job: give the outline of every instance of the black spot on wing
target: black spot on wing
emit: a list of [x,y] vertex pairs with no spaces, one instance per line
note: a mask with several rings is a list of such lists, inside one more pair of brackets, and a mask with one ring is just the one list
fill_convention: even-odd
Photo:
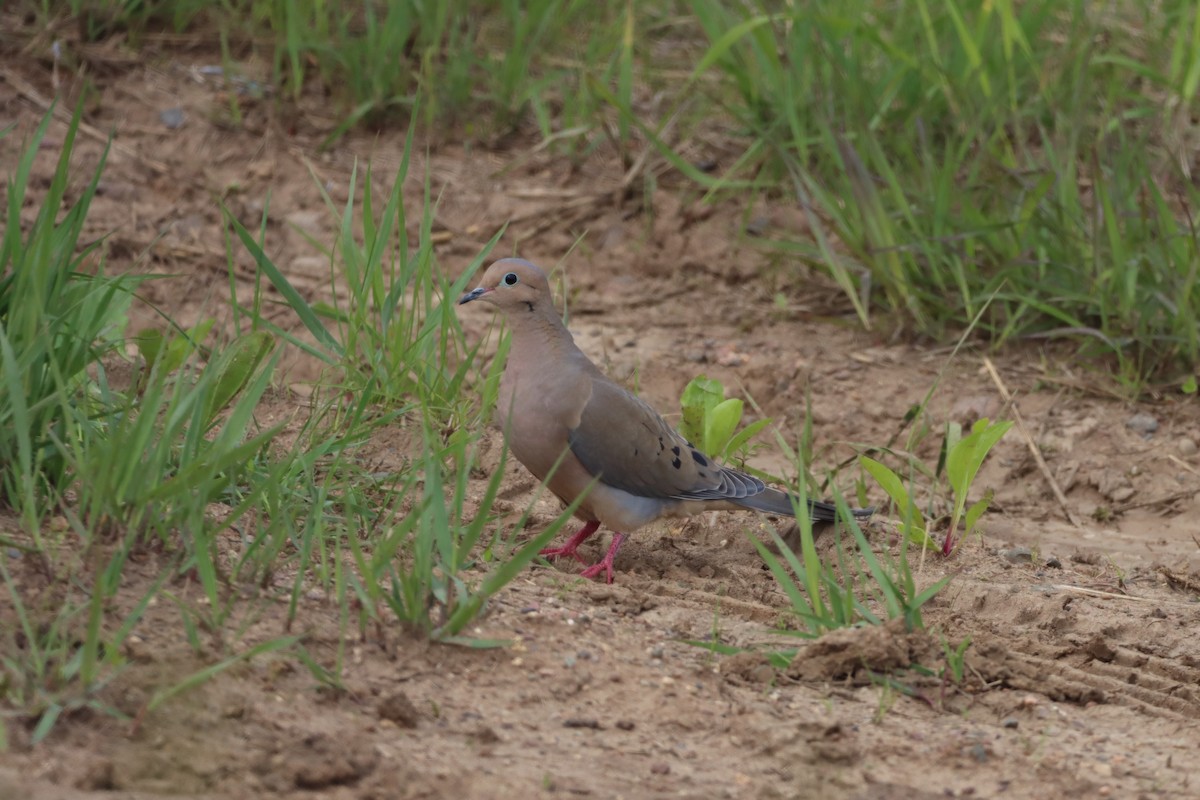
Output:
[[708,466],[708,460],[698,451],[692,448],[691,455],[694,461],[701,466]]
[[672,449],[672,453],[677,457],[681,455],[681,449],[679,446],[675,446],[670,449]]
[[682,462],[680,458],[676,457],[672,462],[672,466],[677,470],[681,468]]

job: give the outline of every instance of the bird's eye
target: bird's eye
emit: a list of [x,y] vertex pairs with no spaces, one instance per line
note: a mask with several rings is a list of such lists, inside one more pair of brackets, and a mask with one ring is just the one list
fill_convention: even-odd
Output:
[[516,285],[519,281],[518,275],[514,272],[509,272],[503,276],[503,281],[505,285],[510,286]]

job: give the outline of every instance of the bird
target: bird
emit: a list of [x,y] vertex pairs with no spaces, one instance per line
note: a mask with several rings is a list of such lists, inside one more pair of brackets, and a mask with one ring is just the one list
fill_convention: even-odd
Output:
[[[631,532],[663,517],[686,517],[707,510],[751,510],[790,517],[794,514],[793,497],[742,471],[718,463],[692,445],[643,400],[607,376],[580,350],[555,307],[547,275],[536,265],[520,258],[505,258],[491,264],[476,287],[459,297],[458,306],[478,301],[492,306],[506,317],[511,337],[509,354],[499,385],[496,414],[510,451],[527,470],[568,506],[582,496],[574,514],[585,524],[561,545],[539,551],[545,558],[573,557],[586,566],[581,575],[589,579],[604,575],[606,583],[613,583],[615,558]],[[577,548],[603,525],[613,532],[607,554],[590,567]],[[808,507],[813,521],[834,521],[837,508],[831,503],[809,500]],[[874,509],[854,509],[855,518],[868,518]]]

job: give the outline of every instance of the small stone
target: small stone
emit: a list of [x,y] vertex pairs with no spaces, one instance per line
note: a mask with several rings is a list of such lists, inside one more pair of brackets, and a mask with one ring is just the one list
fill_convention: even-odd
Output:
[[1113,489],[1109,495],[1110,499],[1115,502],[1120,503],[1126,502],[1136,494],[1136,490],[1131,486],[1122,486]]
[[1199,449],[1195,441],[1187,437],[1183,437],[1178,442],[1177,447],[1180,455],[1186,458],[1190,458],[1196,455]]
[[487,745],[496,744],[501,741],[500,736],[490,726],[482,725],[472,734],[477,743]]
[[377,713],[380,718],[387,720],[403,728],[416,728],[420,717],[419,712],[404,692],[398,691],[382,699],[377,708]]
[[670,773],[670,768],[669,764],[659,762],[651,765],[650,769],[651,773],[659,775],[665,775]]
[[140,636],[133,634],[124,642],[124,649],[126,657],[134,662],[141,663],[151,663],[156,660],[153,651],[146,641]]
[[1044,565],[1046,568],[1057,569],[1062,569],[1062,564],[1060,560],[1057,556],[1051,556],[1046,560]]
[[1117,654],[1110,644],[1101,636],[1096,636],[1086,645],[1085,650],[1092,658],[1107,663],[1111,662],[1116,659]]
[[630,731],[634,730],[635,726],[635,722],[628,720],[620,720],[615,723],[615,726],[622,731]]
[[753,236],[761,236],[766,232],[770,225],[770,220],[764,215],[755,215],[746,225],[745,230],[748,235]]
[[756,683],[765,684],[771,683],[776,677],[774,668],[769,664],[761,664],[753,669],[748,676],[750,680]]
[[1147,438],[1157,431],[1159,424],[1157,419],[1153,416],[1144,412],[1138,412],[1131,416],[1125,423],[1127,428]]
[[161,110],[159,115],[160,119],[164,126],[170,129],[176,129],[182,126],[185,120],[185,116],[182,108],[176,107]]
[[602,726],[598,720],[587,718],[569,718],[563,721],[563,727],[568,728],[602,730]]
[[650,651],[650,658],[657,660],[661,660],[664,655],[664,649],[661,645],[657,645],[652,647]]
[[1031,548],[1020,546],[1009,549],[1003,552],[1004,558],[1013,563],[1030,563],[1032,560],[1032,553]]
[[318,230],[321,218],[321,213],[314,210],[299,209],[288,214],[283,218],[286,223],[302,231],[310,232],[314,232]]
[[1017,719],[1009,717],[1011,718],[1005,718],[1002,722],[1002,727],[1009,729],[1015,729],[1019,727],[1019,722]]

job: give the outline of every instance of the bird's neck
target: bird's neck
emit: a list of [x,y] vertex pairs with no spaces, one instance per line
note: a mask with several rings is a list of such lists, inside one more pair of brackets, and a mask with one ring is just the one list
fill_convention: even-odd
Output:
[[522,308],[517,313],[509,315],[509,323],[512,336],[512,349],[526,354],[541,353],[559,353],[576,349],[573,338],[555,309],[534,306],[530,311]]

